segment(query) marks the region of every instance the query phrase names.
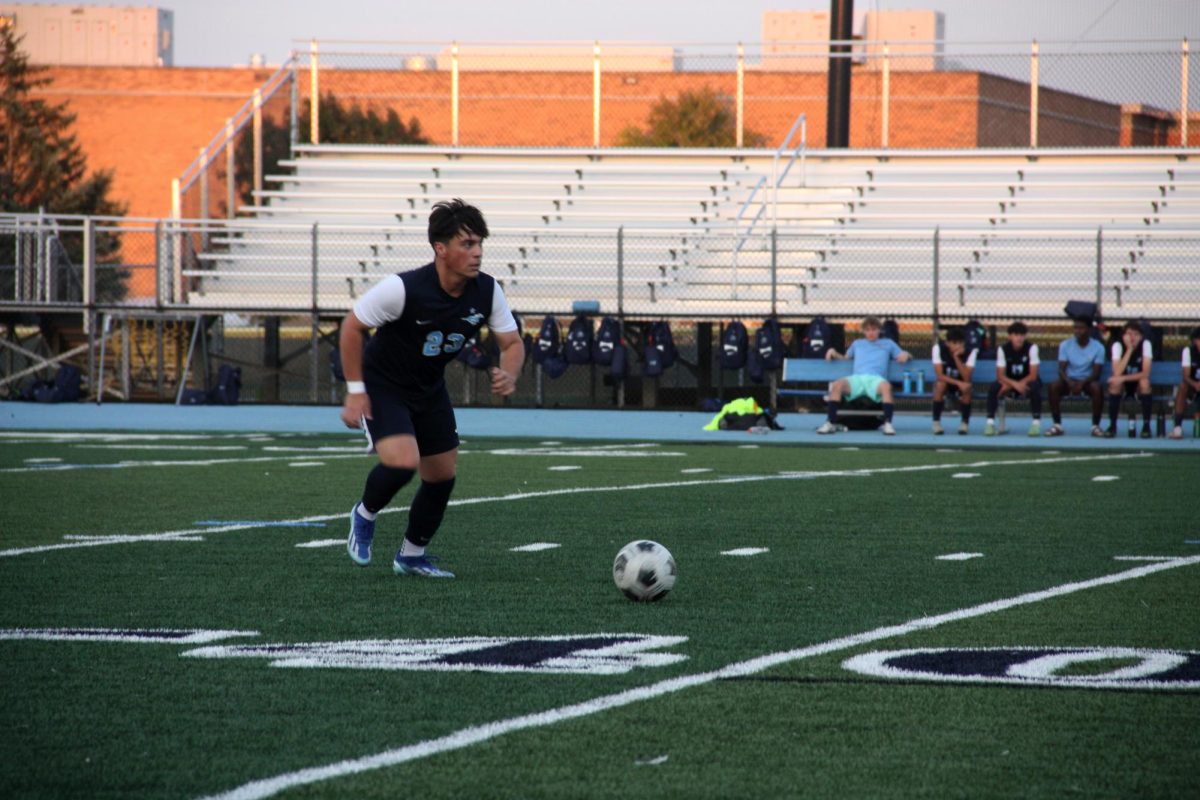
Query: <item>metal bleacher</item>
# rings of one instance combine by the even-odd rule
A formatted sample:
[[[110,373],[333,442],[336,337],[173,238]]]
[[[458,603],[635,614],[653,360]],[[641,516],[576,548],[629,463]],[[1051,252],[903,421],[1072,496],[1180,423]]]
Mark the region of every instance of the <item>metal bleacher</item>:
[[[887,151],[809,151],[781,182],[780,150],[622,150],[327,146],[300,146],[282,174],[270,175],[237,225],[214,235],[185,275],[190,281],[189,301],[211,307],[343,309],[381,276],[422,264],[431,257],[424,226],[432,204],[457,195],[482,207],[493,231],[485,246],[485,269],[500,280],[516,309],[564,314],[575,300],[599,300],[604,313],[701,316],[846,314],[879,308],[895,315],[929,315],[935,295],[943,313],[1054,315],[1066,296],[1093,296],[1148,316],[1182,317],[1194,314],[1181,291],[1200,271],[1200,168],[1189,150]]]

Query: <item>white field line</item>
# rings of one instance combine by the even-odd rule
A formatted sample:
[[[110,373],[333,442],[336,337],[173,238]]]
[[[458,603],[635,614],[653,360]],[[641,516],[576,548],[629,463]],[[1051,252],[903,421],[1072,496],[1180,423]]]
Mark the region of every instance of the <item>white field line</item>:
[[[588,716],[729,678],[743,677],[791,662],[853,649],[862,645],[939,627],[946,624],[984,616],[1093,588],[1120,583],[1168,570],[1200,563],[1200,555],[1133,568],[1122,572],[1053,587],[876,629],[804,647],[773,653],[734,663],[713,671],[673,678],[578,703],[462,729],[447,735],[363,757],[305,769],[251,782],[224,793],[209,796],[205,800],[254,800],[271,796],[288,789],[397,765],[472,746],[509,733],[541,727]]]
[[[34,439],[44,441],[61,441],[73,442],[81,440],[112,441],[152,441],[230,439],[251,437],[261,435],[252,433],[222,434],[158,434],[112,433],[72,431],[39,432],[26,431],[0,431],[0,439]]]
[[[1161,562],[1172,561],[1181,557],[1175,556],[1114,556],[1112,560],[1121,561],[1126,561]]]
[[[183,444],[139,444],[117,443],[104,443],[100,444],[73,444],[72,449],[107,449],[140,450],[193,451],[244,451],[248,449],[248,445],[205,445]]]
[[[0,473],[54,472],[87,469],[124,469],[140,467],[205,466],[224,464],[235,464],[282,461],[295,461],[298,456],[294,455],[262,456],[243,458],[224,458],[169,461],[159,460],[128,460],[114,463],[94,464],[53,464],[48,466],[7,468],[0,469]],[[361,453],[357,455],[345,455],[333,454],[321,455],[325,459],[360,458],[367,454]]]
[[[343,538],[337,539],[321,539],[298,543],[294,546],[297,548],[316,548],[329,547],[341,545],[345,545],[347,539]]]
[[[709,480],[683,480],[627,485],[574,487],[451,500],[449,506],[461,506],[500,502],[509,502],[568,495],[721,485],[776,480],[812,479],[824,477],[861,476],[995,466],[1034,465],[1153,457],[1151,453],[1110,454],[975,462],[968,464],[933,464],[853,470],[840,470],[820,472],[803,472],[725,477]],[[124,539],[109,537],[94,541],[78,541],[0,550],[0,558],[45,552],[122,543],[126,541],[170,541],[177,538],[279,525],[281,521],[262,521],[251,524],[242,523],[211,527],[192,528],[153,534],[134,535]],[[318,515],[282,521],[288,523],[324,522],[346,517],[345,511],[333,514]],[[382,509],[381,514],[407,512],[408,506]]]

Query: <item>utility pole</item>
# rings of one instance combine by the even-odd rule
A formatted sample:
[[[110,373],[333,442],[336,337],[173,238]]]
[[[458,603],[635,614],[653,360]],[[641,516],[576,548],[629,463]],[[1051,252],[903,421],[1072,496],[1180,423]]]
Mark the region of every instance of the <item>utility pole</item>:
[[[826,148],[845,148],[849,146],[851,83],[851,48],[850,41],[853,35],[853,0],[831,0],[830,25],[830,53],[828,70],[827,119]]]

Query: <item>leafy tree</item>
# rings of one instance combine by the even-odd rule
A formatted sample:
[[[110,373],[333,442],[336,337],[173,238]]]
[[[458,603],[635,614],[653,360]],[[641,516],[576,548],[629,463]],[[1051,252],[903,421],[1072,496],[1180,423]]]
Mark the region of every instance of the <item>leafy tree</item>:
[[[76,118],[64,104],[53,104],[32,94],[51,83],[43,68],[31,66],[11,26],[0,25],[0,196],[0,212],[27,213],[43,210],[48,214],[122,216],[126,207],[110,197],[113,174],[109,171],[88,172],[86,158],[71,129]],[[97,269],[97,299],[105,302],[125,297],[127,271],[114,269]],[[119,264],[119,242],[114,235],[98,235],[96,245],[97,265]],[[82,262],[83,243],[80,235],[65,234],[58,239],[69,262],[78,269]],[[15,241],[11,237],[0,243],[0,263],[14,264]],[[2,275],[1,279],[11,286],[11,275]]]
[[[343,104],[332,92],[321,95],[319,110],[320,136],[322,143],[335,144],[427,144],[431,141],[424,136],[418,119],[412,117],[406,125],[394,109],[388,109],[382,115],[373,109],[365,110],[357,104]],[[278,174],[278,162],[290,157],[290,131],[286,121],[278,122],[264,115],[263,124],[263,174]],[[244,204],[253,204],[253,138],[248,126],[239,138],[235,153],[238,194]],[[311,100],[308,100],[299,116],[298,123],[300,131],[306,136],[311,124]]]
[[[736,147],[736,117],[730,110],[728,100],[717,95],[712,88],[684,92],[675,99],[661,98],[651,109],[646,130],[631,125],[619,133],[618,142],[619,146],[641,147]],[[743,130],[744,145],[750,147],[762,146],[766,140],[762,135],[750,130]]]

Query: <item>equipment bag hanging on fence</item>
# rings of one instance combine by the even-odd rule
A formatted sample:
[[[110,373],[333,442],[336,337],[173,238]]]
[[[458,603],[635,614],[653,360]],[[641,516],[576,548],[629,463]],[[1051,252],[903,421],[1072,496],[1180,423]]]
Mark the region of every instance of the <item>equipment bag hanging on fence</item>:
[[[234,405],[238,404],[242,382],[242,368],[223,363],[218,369],[217,384],[208,394],[208,403],[216,405]]]
[[[592,359],[594,363],[603,366],[609,366],[613,363],[614,350],[620,340],[620,324],[615,318],[605,316],[602,320],[592,346]]]
[[[539,333],[534,343],[533,361],[538,364],[542,364],[550,357],[558,356],[560,348],[560,333],[557,319],[552,315],[547,315],[543,320]]]
[[[755,349],[759,355],[763,370],[776,370],[782,366],[786,353],[786,348],[778,320],[772,317],[765,320],[755,335]]]
[[[677,350],[674,344],[670,326],[667,321],[661,320],[652,324],[650,328],[650,341],[658,351],[664,369],[672,367],[677,359]]]
[[[800,352],[801,358],[824,358],[827,352],[833,347],[832,338],[833,334],[831,326],[823,316],[818,316],[811,321],[806,329]]]
[[[589,364],[592,358],[593,340],[593,327],[591,319],[583,315],[578,315],[571,321],[564,346],[564,355],[567,362],[571,364]]]
[[[746,362],[747,342],[747,332],[744,324],[739,321],[732,321],[726,327],[722,339],[720,361],[721,369],[734,370],[743,368]]]

